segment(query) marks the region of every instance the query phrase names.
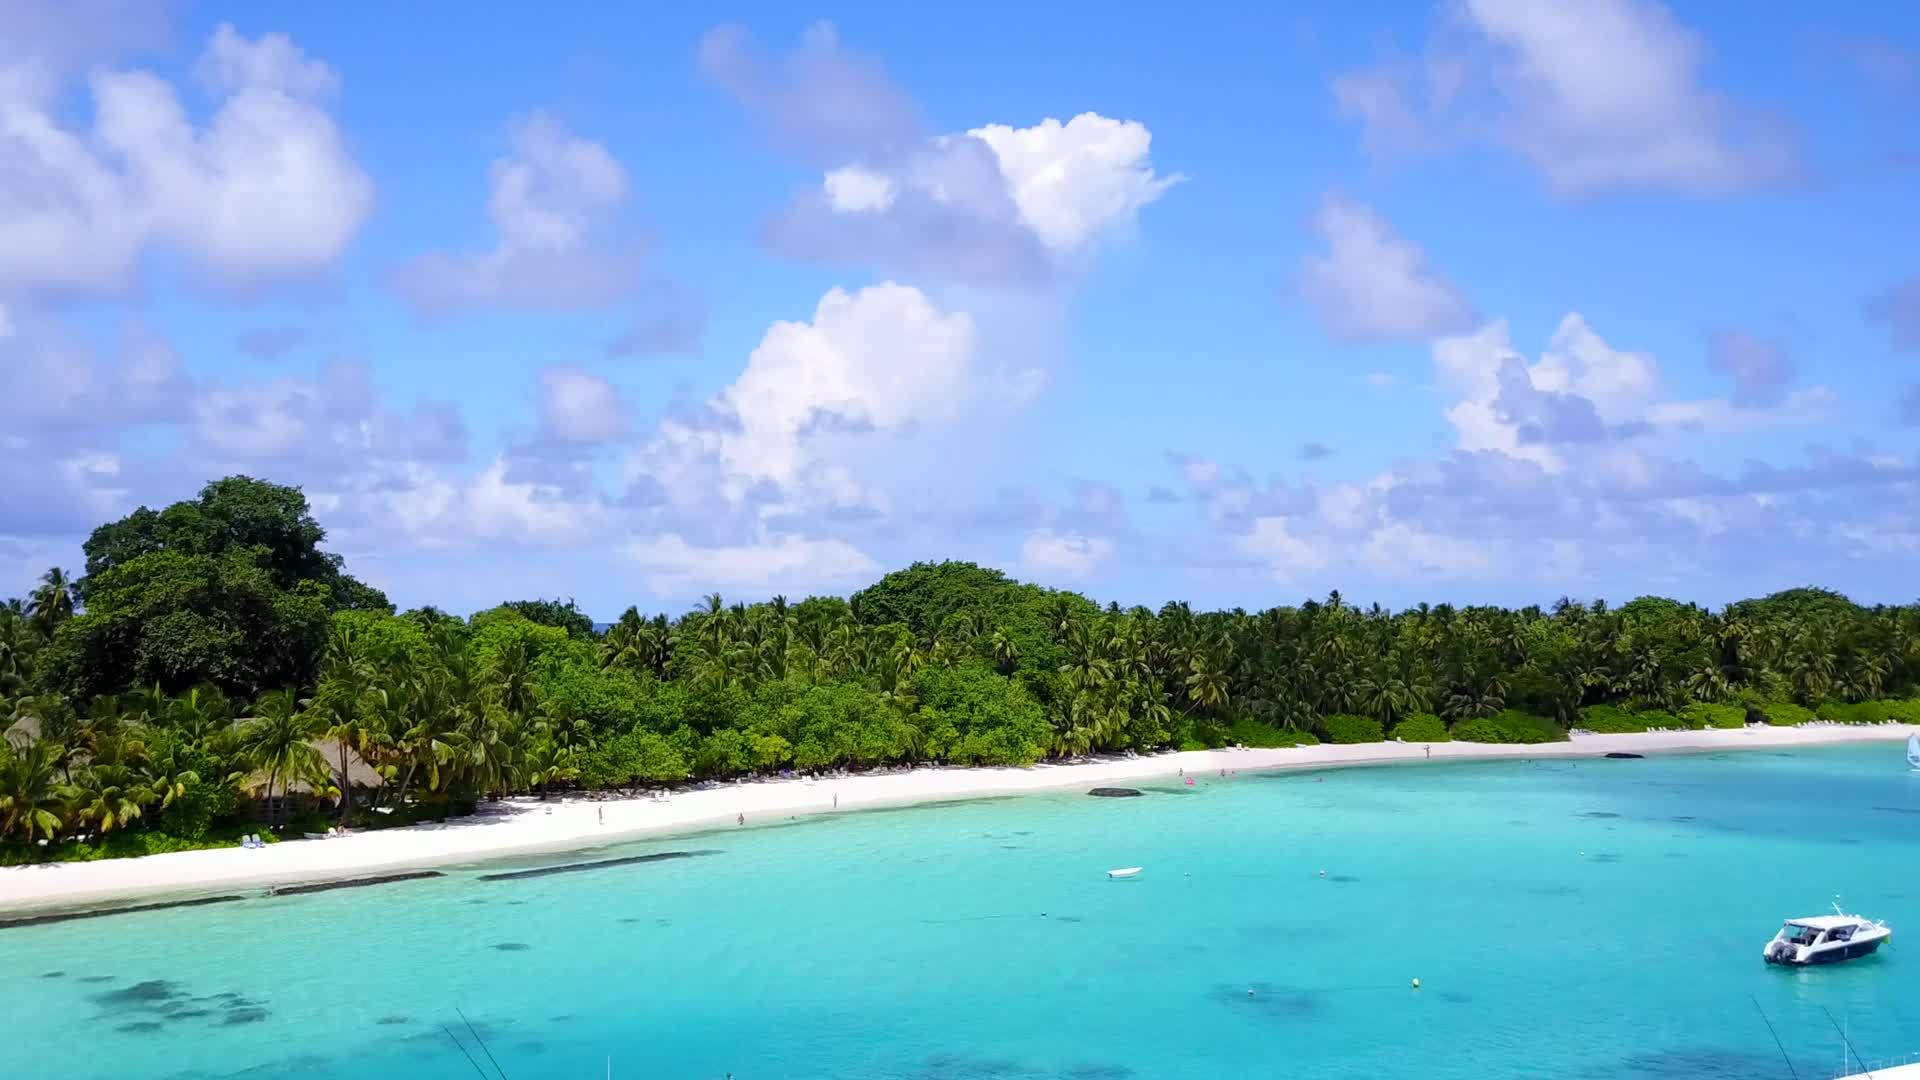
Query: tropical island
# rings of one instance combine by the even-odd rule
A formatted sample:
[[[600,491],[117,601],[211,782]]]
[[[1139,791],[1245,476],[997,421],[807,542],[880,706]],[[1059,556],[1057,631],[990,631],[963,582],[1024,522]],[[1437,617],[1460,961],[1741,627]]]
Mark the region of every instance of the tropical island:
[[[10,864],[86,861],[392,826],[458,819],[504,797],[649,790],[729,780],[931,765],[1014,768],[1093,755],[1349,744],[1359,761],[1392,755],[1372,744],[1551,748],[1574,732],[1624,733],[1920,723],[1920,605],[1862,607],[1835,593],[1804,587],[1710,611],[1682,601],[1647,596],[1617,607],[1562,599],[1550,608],[1354,608],[1339,596],[1256,612],[1108,607],[969,563],[916,563],[848,596],[729,604],[717,594],[677,617],[629,610],[603,629],[569,600],[514,600],[464,619],[429,607],[402,612],[346,570],[299,490],[236,475],[207,485],[198,498],[101,525],[86,542],[82,576],[51,569],[31,596],[0,608],[0,861]]]

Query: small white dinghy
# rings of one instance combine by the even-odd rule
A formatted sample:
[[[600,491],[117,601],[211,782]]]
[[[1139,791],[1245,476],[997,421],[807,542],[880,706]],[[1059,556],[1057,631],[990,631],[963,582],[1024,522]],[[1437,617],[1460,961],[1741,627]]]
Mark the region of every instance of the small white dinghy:
[[[1920,734],[1910,734],[1907,742],[1906,755],[1907,762],[1912,770],[1920,773]]]
[[[1143,867],[1137,867],[1120,868],[1107,871],[1107,875],[1109,879],[1116,880],[1135,877],[1142,872]]]

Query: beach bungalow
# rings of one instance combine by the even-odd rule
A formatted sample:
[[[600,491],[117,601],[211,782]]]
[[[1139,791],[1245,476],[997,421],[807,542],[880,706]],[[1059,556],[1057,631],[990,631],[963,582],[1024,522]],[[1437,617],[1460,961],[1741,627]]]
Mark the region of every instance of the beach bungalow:
[[[246,811],[249,819],[276,828],[283,826],[296,815],[323,806],[338,807],[338,799],[330,795],[316,792],[312,784],[303,779],[277,779],[270,798],[267,793],[269,775],[263,770],[249,775],[241,784],[242,791],[250,798]],[[349,747],[346,754],[347,780],[355,793],[356,805],[365,806],[385,782],[378,772],[364,761],[356,751]],[[336,740],[314,740],[309,744],[319,751],[328,764],[332,784],[337,790],[344,787],[339,773],[340,747]]]

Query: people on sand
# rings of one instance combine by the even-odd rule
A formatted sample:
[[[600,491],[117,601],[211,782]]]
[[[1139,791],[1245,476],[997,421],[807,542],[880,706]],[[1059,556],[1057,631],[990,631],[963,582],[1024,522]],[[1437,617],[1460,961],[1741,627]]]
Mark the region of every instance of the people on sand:
[[[1426,758],[1430,759],[1431,755],[1431,746],[1429,745],[1424,746]]]
[[[736,821],[738,825],[744,825],[744,815],[745,814],[741,813],[737,815]]]

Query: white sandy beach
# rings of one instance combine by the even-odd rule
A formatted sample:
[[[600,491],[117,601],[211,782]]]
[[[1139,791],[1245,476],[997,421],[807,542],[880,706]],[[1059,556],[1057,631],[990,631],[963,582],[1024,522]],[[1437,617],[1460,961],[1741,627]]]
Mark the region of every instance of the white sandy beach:
[[[1225,771],[1300,769],[1426,761],[1429,753],[1422,744],[1374,743],[1293,748],[1202,751],[1014,768],[932,768],[830,779],[750,781],[677,791],[662,799],[519,798],[484,807],[472,818],[316,840],[293,840],[251,850],[236,847],[131,858],[0,869],[0,917],[78,910],[300,883],[313,883],[595,846],[623,840],[733,825],[743,815],[748,827],[796,815],[945,801],[981,796],[1175,778],[1182,771],[1206,781]],[[1656,753],[1762,749],[1905,739],[1914,727],[1889,725],[1868,727],[1818,726],[1574,736],[1569,742],[1537,745],[1432,744],[1431,761],[1594,756],[1611,752]],[[1889,768],[1906,767],[1894,752]]]

